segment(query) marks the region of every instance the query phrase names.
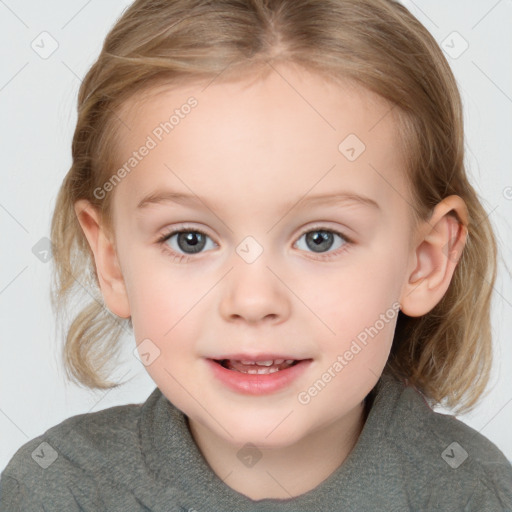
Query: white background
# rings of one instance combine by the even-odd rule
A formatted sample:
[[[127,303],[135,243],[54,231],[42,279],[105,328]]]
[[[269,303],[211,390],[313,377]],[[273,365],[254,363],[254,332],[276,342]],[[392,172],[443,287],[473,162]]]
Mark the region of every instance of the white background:
[[[43,263],[31,250],[44,237],[48,237],[51,214],[58,188],[71,163],[71,141],[76,119],[76,97],[80,81],[98,54],[107,31],[130,2],[126,0],[48,0],[44,2],[12,0],[0,0],[0,38],[2,45],[2,65],[0,69],[0,141],[1,146],[0,239],[0,471],[20,446],[70,416],[99,410],[116,405],[144,402],[155,386],[143,367],[131,353],[136,344],[130,336],[125,339],[124,361],[113,377],[132,380],[118,389],[105,392],[86,390],[66,382],[60,363],[59,351],[62,344],[49,303],[50,263]],[[441,45],[446,40],[456,53],[462,49],[463,40],[451,34],[456,30],[470,46],[457,58],[448,57],[460,86],[465,108],[467,161],[470,174],[497,231],[502,260],[511,262],[511,225],[506,219],[512,219],[512,0],[445,1],[441,0],[403,0]],[[472,414],[458,417],[492,440],[512,461],[512,376],[512,289],[510,277],[501,263],[493,312],[496,359],[489,393]],[[41,58],[30,46],[45,30],[58,42],[58,49],[47,59]]]

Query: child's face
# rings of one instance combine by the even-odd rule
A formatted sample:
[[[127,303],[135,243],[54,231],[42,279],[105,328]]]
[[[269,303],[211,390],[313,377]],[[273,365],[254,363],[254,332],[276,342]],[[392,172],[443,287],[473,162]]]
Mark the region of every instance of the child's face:
[[[388,105],[366,90],[330,85],[323,78],[283,66],[264,80],[242,83],[187,86],[151,99],[142,108],[124,113],[123,122],[131,129],[121,133],[120,167],[137,151],[141,160],[115,188],[113,211],[117,249],[136,340],[153,361],[146,369],[167,398],[203,428],[233,444],[251,442],[260,446],[290,446],[326,424],[342,423],[361,403],[381,375],[391,347],[398,311],[408,277],[416,263],[410,248],[412,231],[411,199]],[[217,377],[215,360],[231,355],[251,359],[272,355],[303,361],[301,370],[280,370],[295,377],[278,387],[235,389]],[[367,197],[379,205],[353,200],[321,200],[317,196],[348,193]],[[273,381],[278,373],[253,377],[236,374],[240,387],[249,386],[248,380]],[[156,240],[175,229],[205,232],[207,236],[178,234],[161,244]],[[170,133],[156,129],[177,110]],[[192,196],[175,202],[164,198],[171,191]],[[144,198],[155,193],[162,200],[137,206]],[[182,109],[191,95],[198,105]],[[151,147],[143,158],[140,146]]]

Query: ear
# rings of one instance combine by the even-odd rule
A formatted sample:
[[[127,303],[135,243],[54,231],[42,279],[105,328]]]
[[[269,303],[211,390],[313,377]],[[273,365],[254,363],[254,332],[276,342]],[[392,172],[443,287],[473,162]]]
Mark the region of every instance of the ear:
[[[448,288],[466,242],[467,236],[468,215],[465,203],[459,196],[453,195],[444,199],[435,207],[429,220],[422,223],[418,229],[420,243],[414,243],[413,251],[411,255],[411,271],[408,275],[408,281],[403,287],[400,301],[402,313],[412,317],[423,316],[434,308],[441,300]]]
[[[119,264],[115,248],[110,236],[101,220],[101,216],[95,207],[88,200],[78,200],[74,206],[76,215],[93,254],[100,287],[105,303],[110,311],[119,317],[126,318],[130,317],[130,310],[124,281]]]

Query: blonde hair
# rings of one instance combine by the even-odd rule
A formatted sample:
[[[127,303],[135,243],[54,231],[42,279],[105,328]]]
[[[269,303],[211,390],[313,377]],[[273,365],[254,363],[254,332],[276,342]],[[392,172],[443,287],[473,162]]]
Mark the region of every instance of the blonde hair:
[[[392,0],[137,0],[126,10],[108,34],[99,57],[85,77],[79,91],[77,124],[72,145],[73,163],[59,191],[51,227],[55,269],[52,300],[60,315],[83,285],[78,277],[86,276],[95,294],[99,289],[92,253],[74,213],[74,203],[81,198],[93,203],[108,226],[112,193],[100,200],[92,192],[103,185],[116,167],[116,134],[119,128],[119,113],[127,101],[156,90],[156,86],[183,83],[209,78],[218,81],[244,76],[278,62],[292,63],[334,79],[346,80],[374,92],[391,104],[405,153],[406,167],[411,186],[416,220],[427,220],[435,205],[449,195],[456,194],[464,200],[469,212],[468,239],[446,294],[434,309],[419,319],[399,313],[393,345],[384,372],[409,381],[430,400],[464,412],[473,408],[488,383],[492,358],[490,312],[492,291],[496,276],[497,247],[492,227],[473,187],[469,184],[464,167],[464,138],[461,100],[453,73],[434,38],[404,6]],[[113,317],[96,297],[74,317],[67,332],[63,355],[67,376],[90,388],[109,388],[120,385],[107,380],[105,370],[119,348],[120,335],[131,322]]]

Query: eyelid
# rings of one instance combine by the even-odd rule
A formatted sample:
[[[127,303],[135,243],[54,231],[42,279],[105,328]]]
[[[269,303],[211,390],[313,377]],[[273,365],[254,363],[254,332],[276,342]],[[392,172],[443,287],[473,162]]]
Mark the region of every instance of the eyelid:
[[[214,238],[207,230],[200,227],[187,225],[188,224],[180,224],[174,226],[170,228],[166,228],[163,233],[159,234],[158,237],[157,242],[167,239],[173,235],[182,232],[197,232],[209,237],[216,245],[220,245],[215,242]]]
[[[314,225],[309,225],[302,229],[301,228],[300,234],[297,239],[309,232],[317,230],[319,231],[323,230],[332,232],[339,235],[343,238],[348,242],[353,243],[354,239],[346,234],[346,230],[341,228],[335,227],[330,227],[330,221],[318,221],[312,224]]]

